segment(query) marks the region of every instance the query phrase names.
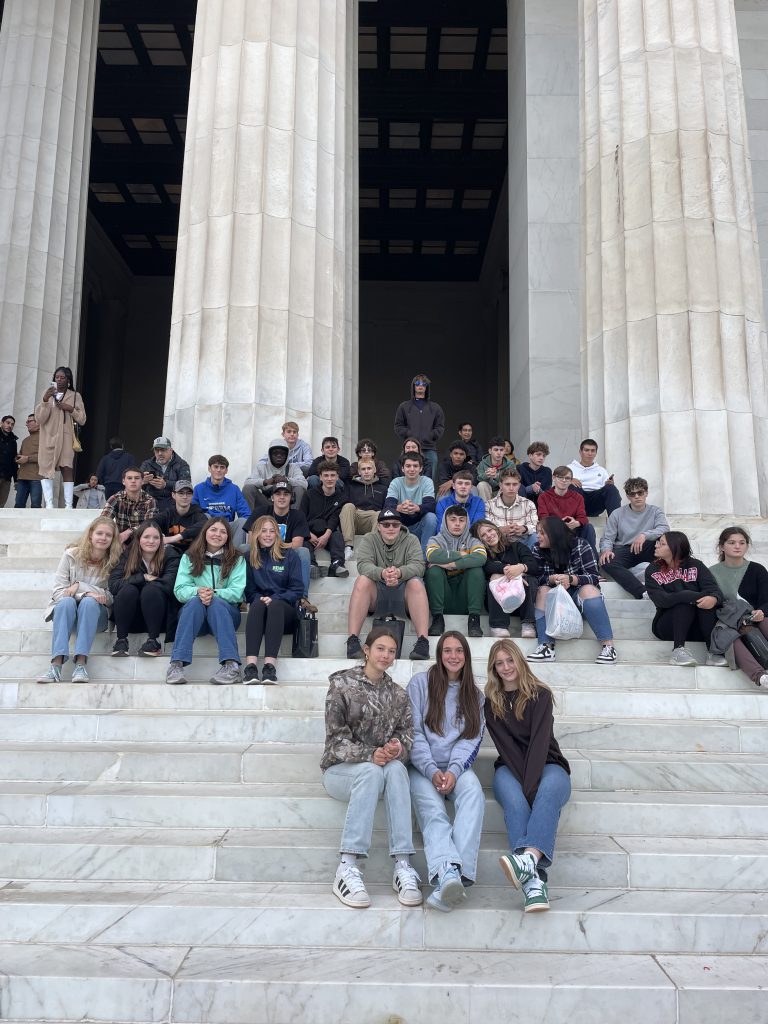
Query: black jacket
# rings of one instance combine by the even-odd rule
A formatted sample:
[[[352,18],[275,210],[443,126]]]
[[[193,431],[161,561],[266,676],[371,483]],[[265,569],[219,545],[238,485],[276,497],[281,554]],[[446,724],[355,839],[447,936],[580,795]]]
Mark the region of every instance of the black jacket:
[[[723,595],[709,569],[698,559],[690,557],[682,561],[677,569],[671,569],[660,565],[655,561],[648,565],[645,572],[645,579],[648,596],[657,609],[652,626],[655,626],[663,611],[678,604],[693,604],[703,596],[714,596],[717,600],[716,607],[723,604]]]
[[[438,486],[452,479],[454,473],[460,470],[465,470],[471,473],[473,478],[473,483],[476,484],[477,480],[476,466],[468,460],[464,462],[461,466],[455,466],[452,461],[449,454],[439,461],[438,470]]]
[[[96,469],[96,474],[100,483],[104,485],[105,489],[110,485],[117,485],[118,491],[122,486],[122,476],[126,469],[136,464],[135,456],[121,448],[112,450],[101,458]]]
[[[423,408],[419,409],[414,396],[413,381],[411,387],[411,397],[408,401],[401,403],[396,411],[394,425],[394,432],[404,441],[409,437],[417,438],[423,450],[435,450],[439,441],[445,431],[445,420],[442,407],[430,399],[431,387],[429,383],[426,388]]]
[[[129,554],[130,547],[123,552],[118,563],[112,571],[109,581],[109,589],[113,596],[117,596],[121,589],[128,584],[136,585],[141,589],[146,586],[152,586],[160,588],[167,597],[172,597],[180,559],[179,554],[171,548],[166,547],[164,567],[161,575],[157,580],[148,582],[144,578],[144,574],[140,572],[126,577],[125,569]]]
[[[527,546],[518,541],[513,541],[506,546],[503,552],[496,554],[489,553],[483,567],[484,572],[487,578],[496,575],[502,574],[506,565],[525,564],[525,573],[537,580],[540,575],[539,562]]]
[[[173,504],[172,494],[173,486],[178,480],[191,480],[190,466],[174,451],[171,461],[166,464],[164,474],[159,463],[153,458],[144,460],[140,468],[142,473],[151,472],[153,476],[164,477],[166,484],[165,488],[160,489],[150,485],[144,485],[144,490],[155,499],[160,509],[165,509]]]
[[[339,479],[343,482],[347,482],[350,477],[350,462],[344,457],[337,454],[336,463],[339,473]],[[309,468],[305,473],[306,477],[318,475],[318,468],[320,464],[326,460],[324,455],[320,455],[314,459]]]
[[[171,546],[180,552],[184,552],[198,535],[209,518],[198,504],[193,503],[187,513],[183,516],[178,513],[175,504],[161,512],[155,517],[165,537],[181,535],[182,539],[181,544]]]
[[[311,532],[319,536],[329,528],[332,532],[339,528],[341,507],[347,502],[346,492],[342,489],[327,497],[323,492],[321,487],[310,487],[307,492],[307,511],[306,515]]]
[[[353,504],[357,510],[371,510],[380,511],[383,507],[389,484],[376,479],[372,483],[366,484],[360,479],[355,478],[347,485],[346,494],[346,501]]]
[[[17,436],[13,433],[7,433],[0,429],[0,479],[11,480],[15,480],[18,466],[15,460],[18,453],[17,446]]]

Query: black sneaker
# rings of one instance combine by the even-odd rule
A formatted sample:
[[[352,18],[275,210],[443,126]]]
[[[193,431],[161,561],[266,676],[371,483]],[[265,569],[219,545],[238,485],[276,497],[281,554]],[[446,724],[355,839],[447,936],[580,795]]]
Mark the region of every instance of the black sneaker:
[[[264,664],[261,675],[262,683],[268,684],[272,684],[277,682],[276,666],[272,664]]]
[[[445,629],[444,615],[440,614],[433,615],[431,624],[428,633],[429,636],[441,636]]]
[[[114,643],[111,656],[116,657],[127,657],[129,653],[129,643],[127,638],[118,638]]]
[[[157,638],[148,638],[141,646],[138,652],[139,656],[150,657],[158,657],[162,652],[162,647]]]
[[[328,572],[328,577],[347,578],[349,575],[349,571],[346,567],[343,562],[335,561],[330,564]]]
[[[243,684],[251,684],[259,681],[259,672],[257,664],[247,664],[244,670],[242,680]]]
[[[346,654],[348,659],[361,659],[365,656],[358,636],[356,635],[350,635],[347,640],[346,645]]]
[[[426,636],[419,636],[409,656],[411,660],[429,660],[430,656],[428,640]]]
[[[477,614],[470,614],[468,617],[468,623],[467,636],[475,638],[484,636],[480,623],[480,616]]]

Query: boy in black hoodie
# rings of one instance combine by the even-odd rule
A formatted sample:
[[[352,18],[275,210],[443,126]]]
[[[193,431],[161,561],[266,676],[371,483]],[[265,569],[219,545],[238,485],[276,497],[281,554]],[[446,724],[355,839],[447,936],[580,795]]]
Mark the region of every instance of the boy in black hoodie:
[[[435,482],[437,467],[437,443],[443,435],[445,427],[445,418],[442,408],[430,399],[431,380],[425,374],[419,373],[411,381],[411,399],[400,404],[395,414],[394,431],[403,442],[409,437],[414,437],[419,441],[425,462],[429,464],[429,474]]]
[[[320,575],[314,551],[327,547],[331,558],[331,563],[328,572],[328,576],[349,577],[349,572],[345,565],[344,542],[340,527],[340,512],[346,500],[345,491],[336,489],[339,476],[337,466],[328,462],[321,462],[317,468],[321,486],[309,488],[307,494],[307,518],[310,530],[310,543],[314,550],[312,556],[312,576]]]

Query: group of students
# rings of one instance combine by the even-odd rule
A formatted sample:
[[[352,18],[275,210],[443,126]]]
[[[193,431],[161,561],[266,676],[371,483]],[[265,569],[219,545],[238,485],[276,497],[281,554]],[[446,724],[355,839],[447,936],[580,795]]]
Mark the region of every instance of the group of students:
[[[105,631],[112,617],[116,634],[111,656],[129,657],[129,633],[147,633],[136,654],[153,658],[163,653],[160,636],[173,645],[165,681],[170,684],[187,683],[186,668],[192,662],[194,639],[210,632],[217,643],[219,667],[209,681],[216,684],[259,682],[258,659],[263,647],[262,683],[277,682],[277,659],[282,636],[294,630],[303,589],[297,554],[282,546],[277,522],[270,516],[260,516],[253,524],[246,556],[234,545],[229,524],[223,517],[209,517],[182,555],[165,540],[161,525],[152,519],[141,522],[128,544],[123,544],[117,522],[103,515],[92,521],[76,544],[66,550],[57,568],[51,602],[46,611],[46,620],[53,623],[51,664],[38,683],[61,682],[62,669],[70,654],[70,638],[74,636],[72,682],[88,682],[87,662],[96,633]],[[245,671],[241,667],[236,633],[239,626],[243,601],[248,605],[245,639]]]
[[[340,860],[331,889],[344,905],[360,909],[371,905],[362,870],[370,849],[375,812],[380,797],[385,803],[390,855],[394,862],[392,886],[401,904],[411,907],[422,904],[421,880],[413,866],[412,809],[422,834],[429,883],[433,888],[426,905],[441,912],[449,912],[466,900],[466,890],[475,884],[485,805],[483,789],[474,768],[486,726],[498,753],[494,766],[493,792],[503,811],[511,851],[500,858],[501,868],[514,887],[522,891],[525,912],[548,910],[547,869],[552,865],[559,816],[570,795],[570,769],[553,733],[553,691],[535,676],[512,640],[496,640],[489,654],[484,695],[476,686],[468,641],[460,631],[448,630],[438,640],[435,663],[428,671],[415,674],[404,691],[388,674],[397,654],[397,639],[387,627],[376,627],[367,635],[363,648],[364,664],[331,674],[325,705],[326,738],[321,763],[324,788],[331,797],[348,803],[340,845]]]

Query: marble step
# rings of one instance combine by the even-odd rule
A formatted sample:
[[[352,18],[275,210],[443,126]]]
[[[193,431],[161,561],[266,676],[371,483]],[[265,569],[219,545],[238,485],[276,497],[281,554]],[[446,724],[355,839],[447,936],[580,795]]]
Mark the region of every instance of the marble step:
[[[173,745],[107,744],[93,745],[34,743],[4,744],[0,752],[0,778],[8,781],[109,782],[260,783],[276,780],[299,783],[316,776],[323,748],[319,745],[273,744],[203,746],[199,744]],[[605,751],[580,751],[563,749],[570,762],[573,788],[603,791],[628,790],[703,792],[764,793],[768,762],[767,754],[670,754]],[[485,787],[491,787],[497,753],[487,736],[473,768]]]
[[[0,877],[18,880],[177,882],[291,883],[299,879],[324,885],[338,864],[338,829],[152,829],[141,826],[131,828],[114,825],[104,828],[0,827]],[[760,892],[767,891],[768,845],[765,839],[703,838],[559,834],[556,861],[550,877],[558,886],[627,889],[668,889],[670,878],[679,879],[681,889]],[[500,884],[498,857],[508,851],[506,833],[483,830],[478,863],[478,885]],[[388,883],[392,869],[385,832],[375,831],[365,871],[369,882]],[[420,835],[416,830],[414,864],[423,879],[427,876]]]
[[[671,645],[655,639],[649,631],[636,640],[620,636],[620,628],[615,631],[615,648],[621,662],[637,666],[654,665],[669,665]],[[51,629],[21,631],[7,631],[0,633],[0,656],[22,654],[47,655],[50,660]],[[557,659],[566,662],[588,662],[594,665],[601,646],[592,635],[578,640],[560,641],[557,645]],[[319,656],[338,658],[349,664],[346,655],[346,633],[343,622],[332,623],[335,633],[325,629],[323,621],[319,625]],[[484,672],[489,652],[497,638],[487,636],[474,638],[471,648],[473,657],[479,658],[478,671]],[[111,656],[116,633],[100,633],[95,636],[91,650],[91,659],[99,654]],[[214,637],[208,636],[198,638],[195,644],[195,656],[215,657],[218,650]],[[701,666],[705,665],[708,649],[701,643],[689,643],[687,647]],[[538,640],[515,637],[516,644],[526,655],[537,649]],[[129,650],[134,657],[147,635],[143,633],[129,636]],[[293,637],[288,635],[283,638],[280,650],[281,657],[291,657]],[[412,632],[403,644],[403,654],[407,657],[417,638]],[[241,655],[245,659],[246,647],[245,630],[240,630],[239,643]],[[429,637],[431,656],[435,656],[438,637]],[[173,646],[166,643],[163,656],[170,658]],[[158,664],[167,669],[169,664],[160,658]],[[724,669],[722,674],[726,676],[729,670]],[[466,620],[462,625],[466,633]]]
[[[0,742],[44,742],[61,740],[65,742],[134,743],[220,742],[225,743],[323,743],[325,733],[322,715],[286,711],[245,715],[237,706],[229,711],[220,711],[219,698],[212,698],[217,702],[214,710],[181,714],[162,711],[122,710],[117,713],[70,709],[60,712],[54,709],[0,710]],[[578,749],[760,753],[768,752],[768,725],[715,721],[670,720],[617,718],[608,719],[558,717],[556,733],[562,747]],[[225,692],[239,695],[245,692],[258,698],[257,687],[234,687]],[[221,693],[221,688],[199,687],[204,692]]]
[[[511,971],[508,951],[451,951],[447,968],[445,951],[411,951],[405,958],[396,951],[312,948],[290,949],[242,949],[171,946],[57,945],[38,943],[4,943],[0,948],[4,1018],[22,1024],[57,1021],[68,1024],[83,1020],[121,1024],[138,1021],[183,1024],[357,1024],[374,1020],[395,1024],[477,1024],[491,1020],[510,1020],[510,1006],[519,1022],[628,1024],[641,1006],[643,1019],[658,1024],[763,1024],[768,956],[607,954],[518,952]]]
[[[167,784],[20,782],[0,782],[0,796],[5,824],[86,827],[104,827],[113,824],[162,828],[235,827],[263,828],[267,821],[273,828],[342,828],[347,806],[328,797],[319,781],[305,784]],[[768,807],[762,795],[702,794],[667,792],[615,792],[575,791],[561,816],[560,830],[574,835],[605,834],[762,838],[768,831]],[[500,832],[504,824],[500,808],[492,798],[486,798],[485,822],[489,829]],[[384,810],[381,804],[377,811],[378,828],[384,825]]]
[[[331,893],[332,873],[324,884],[218,883],[159,884],[42,882],[24,883],[0,890],[4,940],[18,942],[91,943],[109,945],[140,944],[150,935],[160,945],[226,946],[233,949],[257,946],[342,948],[352,946],[360,950],[438,950],[454,945],[458,918],[464,950],[547,952],[679,953],[765,953],[768,947],[765,919],[768,908],[768,893],[649,890],[628,893],[612,889],[550,888],[550,912],[540,919],[522,913],[522,896],[509,885],[475,886],[455,917],[419,908],[403,910],[390,884],[370,884],[372,907],[365,913],[351,914]]]

